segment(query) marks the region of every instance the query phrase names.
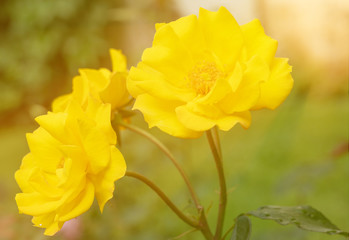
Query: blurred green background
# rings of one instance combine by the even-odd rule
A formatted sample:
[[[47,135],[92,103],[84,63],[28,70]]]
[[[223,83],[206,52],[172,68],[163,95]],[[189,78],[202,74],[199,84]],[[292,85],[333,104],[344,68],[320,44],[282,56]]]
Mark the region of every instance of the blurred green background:
[[[14,173],[19,167],[22,158],[28,151],[24,133],[33,131],[37,126],[32,118],[49,110],[52,99],[71,90],[71,78],[76,75],[79,68],[111,67],[108,48],[122,49],[129,61],[129,67],[137,64],[144,48],[151,46],[155,23],[170,21],[191,13],[197,13],[200,6],[216,11],[220,5],[227,6],[241,25],[255,18],[260,18],[268,34],[279,41],[279,56],[289,56],[295,82],[295,87],[288,99],[275,111],[262,110],[253,113],[253,122],[249,130],[243,130],[239,125],[228,132],[220,132],[229,195],[225,229],[229,228],[238,214],[266,205],[310,205],[320,210],[340,228],[349,231],[349,185],[348,124],[349,120],[348,81],[349,4],[342,0],[334,2],[327,0],[303,2],[299,0],[292,1],[260,0],[239,1],[129,0],[103,0],[99,1],[79,0],[2,0],[0,8],[0,228],[0,240],[25,239],[171,239],[191,229],[176,217],[149,188],[133,179],[124,178],[117,182],[115,197],[106,205],[104,213],[100,214],[96,204],[86,213],[67,226],[65,230],[53,237],[45,237],[42,230],[31,226],[30,216],[19,215],[13,198],[19,190],[14,180]],[[156,181],[181,209],[189,213],[194,213],[193,205],[182,180],[168,159],[154,146],[145,139],[125,130],[122,134],[123,144],[121,148],[130,170],[137,171]],[[209,223],[214,227],[218,200],[218,184],[213,160],[205,137],[194,140],[183,140],[170,137],[156,129],[149,130],[165,143],[183,165],[208,212]],[[292,226],[280,226],[273,222],[252,219],[252,240],[276,239],[325,240],[343,239],[343,237],[304,232]],[[201,233],[195,232],[184,236],[180,239],[202,239]],[[148,128],[138,114],[133,122],[143,128]]]

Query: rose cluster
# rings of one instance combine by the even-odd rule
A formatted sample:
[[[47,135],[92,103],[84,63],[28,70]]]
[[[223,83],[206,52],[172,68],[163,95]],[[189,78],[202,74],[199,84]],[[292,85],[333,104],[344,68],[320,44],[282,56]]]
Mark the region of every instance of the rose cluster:
[[[79,76],[73,78],[73,92],[53,100],[52,111],[36,118],[40,128],[27,135],[30,152],[24,157],[20,168],[15,175],[16,180],[22,191],[16,195],[19,212],[33,216],[34,226],[46,228],[45,235],[53,235],[62,227],[65,221],[76,217],[89,209],[96,196],[101,212],[105,204],[113,195],[115,181],[125,175],[126,165],[123,156],[116,147],[117,139],[111,124],[113,116],[131,101],[131,94],[135,100],[133,108],[139,110],[150,127],[154,126],[171,135],[183,138],[198,138],[204,132],[216,126],[225,132],[238,123],[245,128],[249,128],[251,121],[251,111],[265,108],[274,109],[282,103],[291,91],[293,84],[291,69],[285,58],[276,58],[277,41],[267,36],[257,19],[239,27],[236,19],[222,6],[216,13],[201,8],[198,16],[191,15],[166,24],[157,24],[153,45],[144,51],[141,62],[128,73],[125,58],[120,51],[111,50],[113,70],[103,69],[82,69]]]
[[[16,195],[16,200],[20,213],[28,214],[33,216],[32,221],[36,227],[46,228],[45,235],[53,235],[63,226],[64,222],[76,217],[89,209],[96,196],[101,212],[108,200],[112,198],[114,190],[114,182],[125,175],[126,166],[123,156],[116,147],[117,139],[111,124],[112,113],[129,101],[130,97],[126,90],[126,78],[128,73],[126,67],[126,60],[120,51],[111,50],[113,65],[113,72],[106,69],[95,70],[89,69],[80,70],[80,76],[74,77],[73,93],[57,98],[53,103],[52,111],[36,118],[39,128],[32,133],[27,134],[27,139],[30,151],[23,159],[20,169],[15,173],[15,179],[23,192]]]

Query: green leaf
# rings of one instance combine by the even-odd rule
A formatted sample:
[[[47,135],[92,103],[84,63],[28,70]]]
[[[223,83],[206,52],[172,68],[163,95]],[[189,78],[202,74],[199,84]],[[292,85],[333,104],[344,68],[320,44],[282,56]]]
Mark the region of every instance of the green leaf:
[[[233,230],[233,234],[232,235],[231,240],[249,240],[250,238],[251,228],[251,224],[250,220],[247,216],[243,215],[241,215],[237,217],[235,221],[235,225]]]
[[[315,209],[309,206],[294,206],[290,207],[280,206],[265,206],[250,212],[246,214],[254,216],[258,218],[263,219],[273,220],[282,225],[294,224],[298,227],[302,229],[316,232],[320,232],[330,234],[339,234],[344,236],[349,237],[349,233],[341,230],[327,219],[322,213]]]

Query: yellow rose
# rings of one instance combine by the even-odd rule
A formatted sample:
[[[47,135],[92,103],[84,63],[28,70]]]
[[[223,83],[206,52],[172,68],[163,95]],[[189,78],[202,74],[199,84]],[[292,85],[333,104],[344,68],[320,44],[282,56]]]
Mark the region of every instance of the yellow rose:
[[[135,67],[131,68],[127,82],[127,88],[136,101],[134,107],[142,112],[150,127],[154,126],[171,135],[186,138],[197,138],[205,131],[217,126],[222,130],[226,131],[232,128],[236,123],[240,123],[244,128],[249,128],[251,121],[250,111],[265,108],[273,109],[280,105],[291,91],[293,84],[293,80],[290,73],[292,68],[287,64],[287,59],[274,57],[277,47],[277,41],[265,35],[263,28],[258,20],[239,26],[232,15],[222,6],[217,13],[200,8],[199,17],[191,15],[167,24],[157,24],[152,47],[147,49],[143,53],[141,62]]]
[[[20,169],[15,174],[16,180],[22,191],[16,195],[16,201],[20,213],[34,216],[32,221],[36,227],[46,228],[45,235],[52,235],[59,231],[65,222],[80,215],[89,209],[93,202],[95,195],[102,212],[105,204],[113,195],[115,181],[124,176],[126,169],[124,158],[116,147],[116,136],[110,124],[110,105],[101,103],[91,98],[87,98],[86,111],[81,108],[80,104],[73,100],[68,104],[65,112],[50,113],[35,118],[40,127],[32,133],[27,134],[27,139],[30,151],[23,159]]]
[[[111,104],[111,112],[116,111],[130,101],[130,96],[126,88],[126,80],[128,73],[127,68],[126,57],[122,54],[120,50],[110,49],[110,53],[112,61],[112,65],[113,71],[103,68],[98,70],[92,69],[79,69],[80,75],[73,79],[73,93],[56,98],[52,105],[53,112],[59,112],[64,111],[70,101],[73,98],[77,99],[82,106],[85,107],[88,97],[91,96],[102,101],[102,102]]]

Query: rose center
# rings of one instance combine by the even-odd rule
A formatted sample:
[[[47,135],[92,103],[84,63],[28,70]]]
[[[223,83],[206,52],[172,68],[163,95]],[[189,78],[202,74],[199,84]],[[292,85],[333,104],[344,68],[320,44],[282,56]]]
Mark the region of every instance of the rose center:
[[[219,70],[214,62],[211,62],[204,60],[196,64],[188,74],[189,86],[190,87],[195,90],[198,95],[205,95],[209,93],[211,89],[214,85],[217,79],[223,76],[223,73]]]
[[[64,168],[64,165],[65,161],[64,157],[61,157],[59,162],[57,166],[57,169]]]

